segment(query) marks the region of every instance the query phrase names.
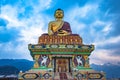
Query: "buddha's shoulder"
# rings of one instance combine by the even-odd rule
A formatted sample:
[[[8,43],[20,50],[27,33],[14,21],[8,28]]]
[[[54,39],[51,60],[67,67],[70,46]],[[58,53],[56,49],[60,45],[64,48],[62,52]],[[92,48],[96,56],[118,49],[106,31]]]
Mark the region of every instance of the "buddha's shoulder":
[[[69,25],[69,22],[65,21],[64,22],[64,23],[68,23]]]
[[[68,24],[69,26],[69,22],[65,21],[64,20],[64,24]]]

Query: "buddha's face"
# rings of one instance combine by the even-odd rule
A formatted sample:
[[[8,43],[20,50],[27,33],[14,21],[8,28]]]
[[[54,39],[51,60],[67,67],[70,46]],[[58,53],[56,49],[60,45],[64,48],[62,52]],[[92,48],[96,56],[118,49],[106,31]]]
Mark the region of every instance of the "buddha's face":
[[[63,18],[64,14],[62,10],[57,10],[55,13],[55,18]]]

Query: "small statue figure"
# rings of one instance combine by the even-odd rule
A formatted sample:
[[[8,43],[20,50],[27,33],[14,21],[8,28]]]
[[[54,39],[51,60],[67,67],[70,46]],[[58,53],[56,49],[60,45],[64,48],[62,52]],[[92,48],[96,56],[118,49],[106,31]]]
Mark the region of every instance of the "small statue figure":
[[[44,66],[42,65],[46,66],[46,61],[47,63],[48,56],[44,56],[46,55],[42,56],[41,55],[42,61],[41,62],[41,66]]]
[[[76,61],[77,59],[78,66],[82,66],[83,64],[82,60],[82,56],[76,56]]]
[[[52,21],[49,23],[48,32],[49,35],[58,35],[62,36],[63,35],[67,35],[72,34],[71,27],[70,29],[70,24],[69,23],[62,20],[64,16],[64,11],[60,9],[57,9],[55,12],[54,17],[57,19],[54,21]]]

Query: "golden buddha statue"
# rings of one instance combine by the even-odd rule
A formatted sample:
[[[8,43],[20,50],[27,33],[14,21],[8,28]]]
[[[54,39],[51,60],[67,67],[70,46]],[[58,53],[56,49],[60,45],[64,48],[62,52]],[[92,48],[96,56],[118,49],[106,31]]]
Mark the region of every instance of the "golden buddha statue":
[[[52,21],[49,23],[48,32],[49,35],[58,35],[63,36],[64,35],[68,35],[72,34],[71,27],[70,29],[70,24],[69,23],[62,20],[64,16],[64,11],[60,9],[58,9],[55,11],[54,18],[55,16],[55,21]]]

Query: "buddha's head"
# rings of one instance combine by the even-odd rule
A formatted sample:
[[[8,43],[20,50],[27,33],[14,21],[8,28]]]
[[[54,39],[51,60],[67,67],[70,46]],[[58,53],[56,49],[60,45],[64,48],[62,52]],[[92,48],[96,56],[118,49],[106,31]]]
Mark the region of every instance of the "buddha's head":
[[[57,9],[54,14],[54,17],[57,19],[62,19],[64,16],[64,11],[61,9]]]

